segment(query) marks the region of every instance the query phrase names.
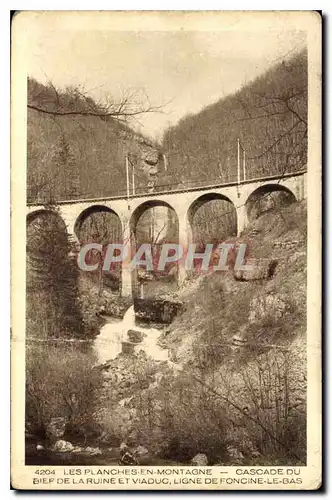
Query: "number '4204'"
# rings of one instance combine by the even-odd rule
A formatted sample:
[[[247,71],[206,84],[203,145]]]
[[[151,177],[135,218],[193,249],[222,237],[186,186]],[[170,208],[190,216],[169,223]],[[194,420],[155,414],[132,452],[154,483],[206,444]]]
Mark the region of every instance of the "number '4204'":
[[[35,472],[35,474],[44,475],[48,475],[55,474],[55,470],[48,469],[44,469],[40,470],[37,469]]]

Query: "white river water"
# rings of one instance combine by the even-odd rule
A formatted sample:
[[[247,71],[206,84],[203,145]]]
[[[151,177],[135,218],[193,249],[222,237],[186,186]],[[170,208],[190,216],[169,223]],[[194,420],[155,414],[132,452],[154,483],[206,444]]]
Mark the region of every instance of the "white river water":
[[[143,327],[136,325],[135,318],[134,306],[131,306],[126,312],[122,320],[117,320],[111,319],[100,329],[100,333],[96,338],[94,342],[94,349],[100,364],[116,357],[122,351],[122,342],[128,340],[127,333],[129,329],[143,332],[143,341],[137,346],[138,350],[142,350],[149,356],[155,360],[164,361],[169,359],[169,354],[167,349],[162,349],[157,343],[158,339],[161,334],[161,330],[147,326],[148,327]]]

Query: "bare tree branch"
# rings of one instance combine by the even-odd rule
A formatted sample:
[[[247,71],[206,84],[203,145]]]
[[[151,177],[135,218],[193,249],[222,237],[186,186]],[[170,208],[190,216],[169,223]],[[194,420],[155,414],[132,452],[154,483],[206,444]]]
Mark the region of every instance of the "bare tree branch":
[[[289,135],[289,133],[293,130],[299,125],[300,121],[297,121],[296,123],[285,132],[278,137],[271,145],[260,154],[255,156],[249,157],[248,155],[247,159],[251,160],[254,159],[258,159],[264,156],[270,151],[278,144],[282,141],[282,139]]]
[[[57,116],[65,116],[76,115],[85,116],[108,117],[132,117],[140,115],[145,113],[158,112],[162,113],[162,105],[148,108],[144,108],[133,111],[129,111],[123,110],[123,104],[120,105],[118,110],[109,111],[103,112],[81,111],[61,111],[49,110],[32,105],[28,103],[27,107],[36,111],[50,115]]]
[[[54,99],[50,99],[47,95],[39,95],[38,103],[28,101],[28,108],[38,112],[53,116],[91,116],[103,118],[112,117],[116,119],[125,121],[131,118],[135,118],[146,113],[164,113],[163,108],[170,103],[165,103],[158,105],[152,105],[144,89],[123,90],[122,95],[117,102],[112,96],[106,94],[104,102],[97,102],[89,96],[89,92],[79,87],[69,87],[63,91],[58,90],[50,80],[47,85],[52,91],[54,95]],[[46,106],[40,105],[40,101],[44,101]]]

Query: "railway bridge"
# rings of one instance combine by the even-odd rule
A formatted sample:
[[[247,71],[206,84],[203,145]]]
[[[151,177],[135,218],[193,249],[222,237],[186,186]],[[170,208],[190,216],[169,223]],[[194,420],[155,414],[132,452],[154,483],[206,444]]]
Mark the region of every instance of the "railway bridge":
[[[207,185],[173,190],[107,197],[99,198],[64,200],[57,202],[59,213],[67,228],[68,234],[78,239],[79,228],[83,221],[90,215],[99,211],[109,211],[117,215],[121,223],[122,229],[123,241],[130,243],[130,233],[134,231],[138,220],[142,213],[149,208],[157,206],[164,206],[174,210],[178,220],[179,236],[179,242],[185,247],[190,243],[192,236],[192,221],[196,210],[206,202],[215,199],[221,199],[232,203],[235,209],[237,218],[237,234],[240,235],[247,225],[249,220],[248,213],[249,206],[252,201],[268,193],[279,191],[285,192],[291,195],[295,202],[307,198],[307,172],[303,170],[296,172],[276,175],[220,184]],[[122,295],[131,294],[132,284],[132,272],[123,264],[122,269]],[[47,206],[32,203],[27,205],[27,223],[31,221],[37,216],[48,211]],[[185,270],[179,269],[179,281],[184,280]]]

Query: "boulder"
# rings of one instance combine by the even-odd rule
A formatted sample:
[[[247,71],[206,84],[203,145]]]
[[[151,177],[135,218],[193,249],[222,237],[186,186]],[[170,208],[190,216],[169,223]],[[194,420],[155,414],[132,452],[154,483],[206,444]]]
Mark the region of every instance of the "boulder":
[[[129,341],[134,343],[138,343],[142,342],[144,333],[136,330],[130,329],[127,333]]]
[[[266,259],[262,258],[258,259],[251,258],[246,260],[246,265],[249,265],[253,268],[249,270],[234,270],[234,279],[238,281],[248,281],[270,279],[273,277],[276,268],[278,264],[278,261],[274,259]]]
[[[208,465],[208,459],[206,455],[202,453],[197,453],[191,460],[191,465],[196,466],[204,466]]]
[[[146,147],[142,153],[141,157],[147,165],[154,167],[158,164],[159,158],[159,152],[155,149],[149,148],[148,150]],[[158,168],[154,169],[149,169],[149,173],[155,176],[158,172]]]
[[[62,440],[59,440],[55,442],[51,449],[55,452],[71,452],[74,450],[74,446],[70,442]]]
[[[66,427],[67,421],[66,417],[54,417],[45,425],[46,435],[50,441],[56,441],[58,440],[64,436]]]

